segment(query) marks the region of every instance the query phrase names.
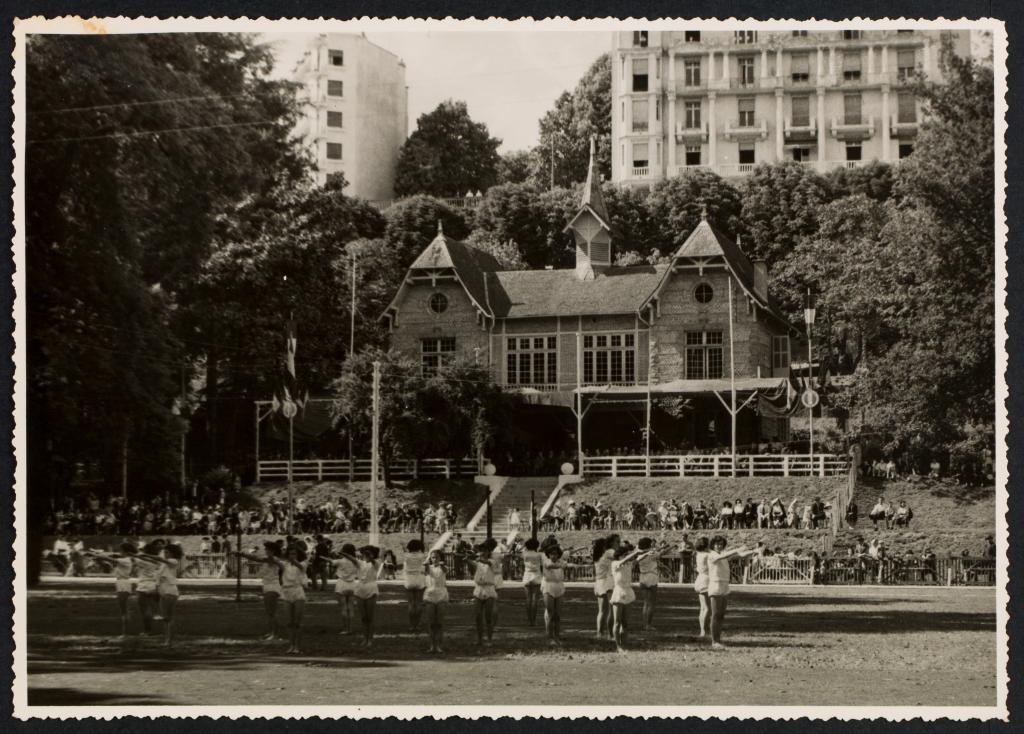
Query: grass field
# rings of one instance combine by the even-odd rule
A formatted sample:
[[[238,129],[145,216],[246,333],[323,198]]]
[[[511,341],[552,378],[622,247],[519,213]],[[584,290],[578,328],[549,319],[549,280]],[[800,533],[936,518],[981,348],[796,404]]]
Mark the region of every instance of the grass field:
[[[475,648],[469,586],[453,587],[446,620],[446,654],[440,658],[426,654],[427,638],[407,633],[406,609],[400,587],[384,584],[378,606],[378,640],[372,652],[359,651],[354,638],[340,635],[336,603],[328,593],[312,592],[307,607],[303,656],[285,656],[286,643],[260,641],[264,623],[256,588],[247,588],[239,605],[230,587],[185,587],[178,608],[180,644],[166,652],[155,638],[134,636],[120,642],[115,602],[108,586],[92,587],[52,582],[28,593],[29,705],[383,705],[410,704],[473,705],[995,705],[995,590],[967,589],[740,587],[733,590],[725,638],[729,648],[714,652],[696,636],[696,598],[690,589],[662,588],[655,633],[632,635],[629,653],[619,654],[591,634],[595,604],[589,588],[570,588],[563,605],[565,649],[548,649],[541,629],[526,627],[521,589],[510,586],[501,591],[499,624],[493,648]],[[631,611],[635,627],[639,604]]]

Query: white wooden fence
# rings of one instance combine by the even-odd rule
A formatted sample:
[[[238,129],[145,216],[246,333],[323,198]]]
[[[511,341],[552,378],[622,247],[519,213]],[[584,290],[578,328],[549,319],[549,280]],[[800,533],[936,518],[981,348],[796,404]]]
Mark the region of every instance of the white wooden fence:
[[[292,481],[328,481],[332,480],[369,481],[371,477],[371,459],[339,460],[296,460],[292,462]],[[424,478],[448,478],[458,475],[472,477],[480,472],[477,459],[468,457],[458,461],[442,459],[401,460],[391,462],[388,467],[391,477],[397,479]],[[256,481],[286,481],[288,477],[288,460],[260,460],[257,464]]]
[[[677,477],[700,476],[706,477],[759,476],[809,476],[828,477],[844,475],[848,471],[849,461],[848,457],[832,454],[818,454],[810,455],[788,454],[784,455],[737,455],[733,467],[733,456],[727,455],[588,456],[583,459],[583,474],[587,476],[634,477]]]

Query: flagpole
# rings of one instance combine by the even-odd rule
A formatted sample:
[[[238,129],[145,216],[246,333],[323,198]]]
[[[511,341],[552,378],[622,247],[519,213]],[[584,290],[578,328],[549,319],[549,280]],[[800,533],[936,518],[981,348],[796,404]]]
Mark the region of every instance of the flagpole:
[[[350,246],[351,262],[351,288],[350,323],[350,347],[348,359],[351,359],[355,351],[355,325],[356,303],[356,255],[355,248]],[[353,459],[353,430],[350,420],[348,428],[348,457],[351,471]]]
[[[371,466],[370,495],[370,537],[369,541],[371,545],[378,545],[379,539],[377,495],[377,488],[379,464],[379,401],[380,379],[380,361],[373,361],[372,427]]]
[[[729,317],[729,328],[731,403],[731,430],[732,476],[736,477],[736,398],[735,375],[734,346],[733,321],[733,299],[732,278],[729,274],[728,281]]]
[[[288,507],[287,534],[292,536],[294,510],[293,487],[293,430],[294,416],[289,418],[289,451],[288,474]]]

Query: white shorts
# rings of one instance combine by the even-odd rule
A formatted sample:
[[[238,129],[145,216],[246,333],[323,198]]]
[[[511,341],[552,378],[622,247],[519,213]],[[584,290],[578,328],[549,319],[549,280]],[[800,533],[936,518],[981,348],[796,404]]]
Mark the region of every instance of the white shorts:
[[[424,574],[414,574],[406,576],[404,583],[404,588],[407,590],[420,590],[424,589],[426,585]]]
[[[565,592],[565,587],[563,582],[544,582],[541,586],[543,594],[550,596],[553,598],[560,598],[564,596]]]
[[[274,594],[278,596],[278,597],[282,596],[282,587],[279,585],[264,585],[261,592],[265,595],[270,594]]]
[[[613,590],[614,582],[611,578],[603,580],[595,581],[594,592],[596,596],[600,597]]]
[[[122,593],[132,593],[132,579],[115,579],[115,592],[119,594]]]
[[[730,590],[728,581],[723,581],[718,580],[714,581],[709,581],[707,592],[709,596],[727,596]]]
[[[535,586],[541,584],[542,576],[535,572],[524,572],[522,583],[523,586]]]
[[[161,585],[158,590],[161,597],[178,597],[180,593],[178,587],[175,585]]]
[[[305,601],[306,597],[304,589],[300,586],[291,586],[287,587],[282,587],[281,597],[285,602],[292,603],[301,601]]]
[[[423,597],[423,602],[435,604],[447,602],[449,601],[449,594],[447,588],[443,588],[439,589],[430,589],[425,591]]]
[[[371,584],[357,584],[354,591],[355,597],[362,599],[369,599],[375,597],[378,593],[378,588],[376,583]]]
[[[694,583],[694,589],[697,594],[708,593],[709,578],[705,575],[698,575]]]
[[[354,580],[337,579],[335,584],[334,593],[337,594],[350,594],[354,593],[357,587],[357,582]]]
[[[650,574],[641,574],[639,581],[639,586],[650,588],[659,586],[659,576],[656,572]]]
[[[473,596],[478,599],[484,600],[497,598],[497,592],[495,586],[474,586]]]
[[[611,604],[629,604],[635,601],[636,596],[635,593],[631,587],[627,587],[615,586],[612,592],[611,599]]]
[[[156,584],[150,581],[139,581],[136,587],[136,591],[141,594],[156,594],[157,592]]]

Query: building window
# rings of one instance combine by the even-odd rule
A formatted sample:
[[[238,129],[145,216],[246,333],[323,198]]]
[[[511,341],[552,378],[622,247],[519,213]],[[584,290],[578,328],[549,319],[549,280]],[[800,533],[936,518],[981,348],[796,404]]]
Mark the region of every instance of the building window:
[[[746,128],[755,127],[755,99],[751,97],[738,98],[739,127]]]
[[[341,50],[329,50],[328,52],[330,65],[339,67],[344,66],[344,52]]]
[[[558,383],[557,370],[557,336],[523,336],[507,338],[506,371],[506,383],[510,385],[554,385]]]
[[[698,59],[686,59],[684,62],[684,85],[688,87],[693,87],[700,86],[701,82],[701,61]]]
[[[844,95],[844,124],[849,125],[858,125],[862,124],[861,107],[861,95],[859,94],[848,94]]]
[[[437,315],[444,313],[447,309],[448,305],[448,299],[443,293],[434,293],[429,298],[428,303],[430,310]]]
[[[712,287],[707,283],[701,283],[694,289],[694,297],[697,302],[701,304],[708,304],[713,298],[714,292]]]
[[[648,47],[649,37],[647,31],[633,31],[633,46],[644,48]]]
[[[701,129],[701,101],[686,101],[684,104],[684,120],[686,129]]]
[[[647,141],[634,141],[632,146],[633,150],[633,168],[645,168],[649,166],[649,145]]]
[[[784,369],[789,367],[791,362],[790,353],[790,340],[788,335],[776,335],[772,337],[772,369]]]
[[[793,127],[810,127],[810,122],[809,112],[810,108],[810,98],[806,96],[794,96],[791,101],[791,123]]]
[[[583,382],[589,384],[598,384],[621,383],[634,384],[636,380],[636,354],[635,337],[633,333],[624,333],[620,334],[583,335]]]
[[[755,83],[754,68],[754,57],[741,57],[738,59],[739,79],[740,86],[750,86]]]
[[[684,43],[701,43],[701,31],[684,31]]]
[[[326,142],[326,158],[329,160],[342,160],[342,144],[335,142]]]
[[[842,30],[842,36],[843,40],[857,40],[861,39],[862,35],[862,31],[858,30]]]
[[[799,162],[804,162],[812,160],[811,155],[811,148],[804,146],[799,146],[791,149],[792,160]]]
[[[632,92],[648,92],[648,58],[636,58],[632,60]]]
[[[697,166],[701,165],[701,146],[697,145],[687,145],[685,149],[685,166]]]
[[[632,102],[632,132],[646,132],[649,127],[649,113],[648,100],[644,99],[634,99]]]
[[[857,81],[861,79],[861,55],[860,51],[847,51],[843,53],[843,77],[844,81]]]
[[[791,56],[791,78],[794,83],[803,83],[809,81],[809,54],[795,54]]]
[[[327,126],[333,128],[343,128],[343,113],[339,111],[327,111]]]
[[[342,80],[327,80],[327,95],[333,97],[343,97],[344,85]]]
[[[421,340],[421,373],[423,377],[431,377],[437,374],[440,368],[451,363],[454,357],[456,341],[454,337],[441,337],[437,338],[427,338]]]
[[[808,36],[808,32],[806,30],[798,31],[792,31],[792,37],[806,37]]]
[[[692,331],[686,331],[686,379],[720,379],[723,375],[723,331],[696,332]]]
[[[913,123],[917,121],[916,110],[916,100],[914,94],[906,92],[900,92],[897,97],[898,109],[898,122],[903,123]]]
[[[898,153],[899,159],[903,159],[909,156],[913,153],[914,148],[913,144],[909,143],[900,143],[898,147]]]
[[[738,160],[741,165],[751,165],[756,163],[755,154],[755,147],[754,143],[740,143],[738,147]]]
[[[846,148],[846,161],[851,162],[857,162],[862,160],[862,145],[859,143],[847,143]]]
[[[915,73],[916,67],[916,57],[914,49],[901,49],[897,51],[897,76],[898,80],[903,82],[911,80]]]
[[[734,42],[738,44],[752,44],[757,42],[757,31],[734,31]]]

